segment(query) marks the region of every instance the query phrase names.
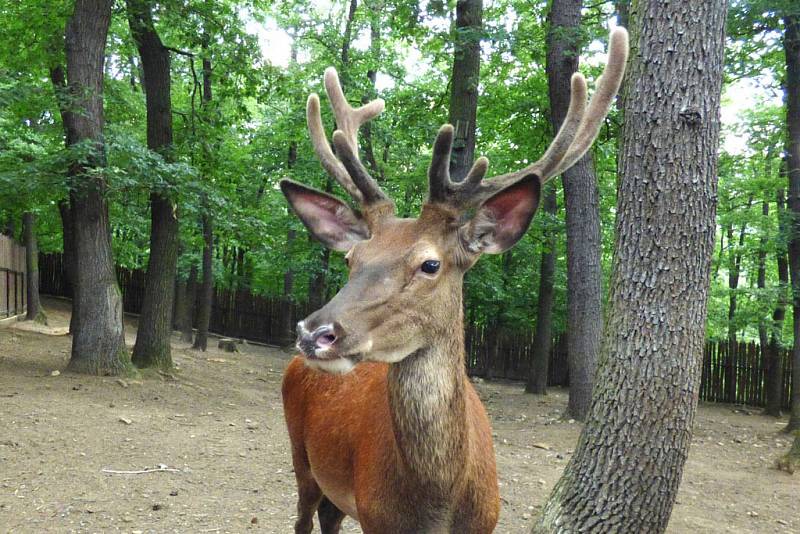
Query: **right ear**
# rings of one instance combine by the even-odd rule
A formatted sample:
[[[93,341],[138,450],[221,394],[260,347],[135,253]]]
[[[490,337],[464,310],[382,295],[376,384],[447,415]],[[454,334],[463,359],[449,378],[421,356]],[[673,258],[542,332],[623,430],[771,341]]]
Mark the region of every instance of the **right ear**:
[[[340,251],[348,251],[356,242],[369,239],[370,232],[361,214],[351,209],[348,205],[336,198],[323,192],[310,188],[288,179],[282,179],[279,184],[284,195],[295,212],[314,237],[328,247]]]

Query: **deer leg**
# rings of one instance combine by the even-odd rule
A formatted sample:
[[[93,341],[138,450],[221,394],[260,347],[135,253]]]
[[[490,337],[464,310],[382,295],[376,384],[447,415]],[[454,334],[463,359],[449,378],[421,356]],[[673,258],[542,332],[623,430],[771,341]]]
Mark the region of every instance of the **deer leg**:
[[[295,534],[310,534],[313,529],[313,517],[324,495],[313,477],[305,448],[300,440],[292,439],[292,461],[295,473],[298,491],[297,512],[298,516],[294,526]],[[290,437],[294,438],[291,433],[290,427]]]
[[[317,512],[322,534],[339,534],[340,530],[341,524],[346,514],[333,504],[327,497],[323,496],[318,506]]]
[[[310,534],[313,529],[313,518],[314,514],[317,510],[323,495],[321,490],[309,472],[302,474],[296,470],[298,489],[298,500],[297,507],[298,517],[295,523],[295,534]]]

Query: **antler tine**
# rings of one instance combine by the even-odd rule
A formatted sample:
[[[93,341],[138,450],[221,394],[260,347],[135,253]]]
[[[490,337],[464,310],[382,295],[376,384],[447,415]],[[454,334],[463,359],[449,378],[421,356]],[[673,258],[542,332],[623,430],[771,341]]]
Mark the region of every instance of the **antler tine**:
[[[598,82],[598,86],[590,102],[586,113],[567,152],[556,168],[551,171],[542,181],[561,173],[573,165],[588,151],[598,134],[601,126],[610,109],[615,97],[618,92],[626,67],[628,52],[628,33],[624,28],[618,27],[610,34],[608,60],[602,76]]]
[[[315,151],[323,167],[348,193],[356,202],[363,203],[363,196],[347,172],[344,166],[336,157],[331,149],[324,131],[321,118],[319,97],[315,94],[311,94],[308,99],[307,104],[307,122],[311,140]]]
[[[571,94],[569,107],[563,123],[552,143],[540,159],[520,170],[491,178],[487,180],[481,180],[488,164],[484,158],[477,160],[465,181],[459,184],[451,184],[452,198],[447,201],[457,206],[476,206],[495,193],[532,174],[536,175],[542,183],[563,172],[574,164],[591,146],[599,131],[600,126],[608,112],[619,89],[625,69],[628,52],[628,33],[624,28],[618,27],[610,34],[608,60],[593,97],[587,105],[587,83],[580,73],[573,74],[571,81]]]
[[[453,183],[450,179],[449,168],[454,132],[452,125],[446,123],[440,129],[434,142],[432,160],[428,170],[429,182],[429,191],[428,202],[446,203],[458,209],[470,206],[469,200],[480,187],[488,166],[488,159],[482,156],[476,160],[464,180],[465,181]]]
[[[570,101],[567,113],[557,134],[544,154],[540,159],[520,170],[490,178],[482,183],[475,196],[474,203],[478,204],[496,192],[530,174],[536,174],[543,183],[552,176],[552,169],[556,168],[567,152],[574,140],[585,112],[587,104],[587,85],[584,77],[579,73],[574,73],[571,79],[571,92]]]
[[[449,124],[445,124],[440,129],[434,143],[431,163],[428,170],[429,186],[429,202],[445,202],[448,198],[453,184],[450,180],[449,169],[450,160],[454,131],[453,126]]]
[[[336,149],[342,161],[335,156],[328,142],[322,123],[319,99],[316,94],[309,95],[307,106],[307,120],[312,143],[321,163],[326,170],[348,193],[357,202],[361,204],[374,202],[388,199],[375,181],[369,175],[359,158],[357,137],[359,129],[363,124],[381,113],[385,105],[383,99],[376,99],[358,108],[353,108],[347,101],[342,90],[337,73],[333,67],[329,67],[324,73],[324,82],[338,129],[333,138]]]
[[[453,133],[453,126],[445,125],[441,128],[434,144],[433,157],[429,172],[429,202],[442,202],[459,209],[477,205],[496,192],[530,174],[540,176],[556,166],[564,156],[573,139],[586,107],[586,83],[582,75],[576,73],[572,78],[572,87],[571,98],[567,114],[560,130],[542,158],[521,170],[494,177],[489,180],[483,180],[488,168],[488,159],[482,156],[476,160],[462,183],[452,183],[449,178],[449,162]]]
[[[357,136],[359,128],[366,122],[377,116],[384,110],[385,104],[382,99],[376,99],[356,109],[348,103],[342,90],[337,71],[332,67],[325,69],[324,78],[325,87],[335,118],[338,129],[344,133],[348,144],[352,147],[354,153],[358,159],[358,149]]]
[[[532,172],[538,175],[543,183],[553,175],[552,171],[563,159],[573,142],[584,118],[587,106],[587,96],[588,90],[586,81],[583,75],[577,72],[572,75],[571,82],[571,93],[570,102],[567,113],[555,138],[542,157],[536,162],[523,170],[527,174]]]
[[[352,180],[363,195],[363,203],[368,205],[388,200],[388,198],[368,172],[358,158],[356,153],[347,138],[347,134],[340,130],[336,130],[333,135],[333,142],[337,152],[339,155]]]

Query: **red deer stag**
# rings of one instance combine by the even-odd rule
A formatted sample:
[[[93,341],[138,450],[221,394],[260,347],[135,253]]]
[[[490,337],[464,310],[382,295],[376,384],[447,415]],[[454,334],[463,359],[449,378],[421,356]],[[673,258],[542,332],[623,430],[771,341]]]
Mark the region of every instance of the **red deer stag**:
[[[396,219],[394,205],[368,173],[358,156],[357,134],[360,126],[383,111],[383,101],[376,100],[354,110],[345,99],[334,68],[325,71],[325,85],[339,130],[333,133],[334,156],[322,127],[319,98],[312,93],[307,103],[307,117],[312,143],[322,164],[362,208],[359,212],[330,195],[284,179],[280,187],[295,212],[316,238],[332,249],[345,252],[350,273],[348,282],[330,302],[297,325],[299,355],[290,362],[283,379],[283,400],[298,488],[297,534],[312,532],[314,511],[318,511],[322,533],[337,533],[346,514],[360,521],[364,533],[491,533],[499,516],[499,496],[491,431],[487,415],[465,372],[462,303],[463,276],[483,253],[500,253],[512,247],[524,234],[538,205],[541,184],[574,164],[591,146],[620,86],[628,50],[626,30],[612,31],[607,65],[592,100],[586,105],[587,84],[580,74],[573,75],[568,116],[543,158],[519,171],[483,180],[489,161],[478,158],[463,182],[451,182],[448,171],[454,127],[444,124],[436,138],[429,172],[429,194],[418,219]]]

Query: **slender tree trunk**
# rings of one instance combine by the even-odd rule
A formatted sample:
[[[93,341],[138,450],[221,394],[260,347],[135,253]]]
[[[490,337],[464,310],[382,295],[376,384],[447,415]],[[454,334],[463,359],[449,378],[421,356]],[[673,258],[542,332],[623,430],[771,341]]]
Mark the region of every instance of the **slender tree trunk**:
[[[371,91],[362,97],[362,104],[365,104],[376,97],[377,68],[381,63],[381,47],[380,18],[384,5],[382,0],[372,0],[368,6],[370,21],[370,67],[367,71],[367,77],[371,87]],[[372,132],[373,121],[367,121],[361,128],[362,136],[364,143],[364,151],[365,159],[375,179],[380,182],[384,179],[384,170],[377,160],[375,154]]]
[[[783,391],[783,368],[781,355],[783,322],[785,318],[786,305],[788,301],[787,290],[789,283],[788,261],[785,247],[779,244],[776,251],[779,283],[779,294],[777,303],[772,316],[773,323],[767,352],[766,401],[765,415],[780,416],[781,414]],[[784,238],[786,234],[784,190],[780,189],[777,194],[777,213],[779,224],[779,243],[784,243]]]
[[[66,280],[67,294],[72,298],[75,274],[74,233],[74,226],[69,204],[69,200],[61,200],[58,204],[59,211],[62,224],[62,243],[64,272]]]
[[[482,0],[456,0],[456,18],[453,42],[454,52],[449,110],[449,121],[454,127],[454,137],[450,167],[450,173],[453,181],[462,181],[473,163],[476,138],[476,123],[480,67],[480,44],[482,33]]]
[[[734,250],[733,246],[734,242],[733,226],[728,226],[727,232],[730,251],[728,271],[729,273],[729,299],[728,322],[728,341],[731,346],[731,350],[735,350],[735,346],[737,342],[735,316],[737,308],[737,293],[741,270],[742,255],[747,225],[743,223],[739,232],[738,241],[738,245]],[[752,195],[748,201],[745,209],[749,210],[752,203]]]
[[[173,329],[181,332],[184,330],[187,319],[187,311],[188,305],[186,296],[187,282],[176,278],[175,295],[175,301],[173,319]]]
[[[202,224],[203,239],[204,243],[202,261],[202,281],[200,289],[197,317],[198,321],[198,329],[193,348],[197,350],[206,351],[207,347],[207,340],[213,302],[213,285],[214,281],[213,268],[213,247],[214,239],[213,220],[207,196],[204,196],[202,203],[203,207]],[[209,107],[213,97],[212,90],[212,65],[208,48],[208,35],[203,35],[203,90],[202,99],[206,120],[212,122],[212,111]],[[213,155],[209,147],[210,141],[205,139],[203,145],[204,166],[207,175],[209,174]]]
[[[293,250],[296,237],[296,231],[290,227],[287,232],[286,254],[289,261],[286,269],[284,273],[283,288],[283,298],[281,314],[282,318],[280,337],[282,343],[290,344],[295,338],[295,323],[292,314],[292,308],[294,289]],[[293,169],[296,163],[297,157],[297,143],[292,141],[289,146],[287,157],[287,169]]]
[[[35,226],[35,215],[31,212],[25,212],[23,215],[23,232],[26,260],[26,297],[27,309],[26,320],[31,320],[46,324],[48,319],[40,303],[39,290],[38,247]]]
[[[529,374],[525,389],[527,393],[539,394],[543,395],[547,393],[547,385],[549,373],[549,362],[552,345],[552,312],[554,296],[555,254],[555,231],[550,227],[546,227],[540,266],[540,273],[537,308],[537,319],[531,355]],[[556,190],[554,186],[550,185],[545,194],[542,208],[544,213],[551,217],[555,217],[557,210]]]
[[[569,329],[567,344],[570,384],[567,414],[575,419],[584,420],[590,407],[593,379],[602,330],[602,279],[600,241],[599,192],[590,152],[563,175],[567,239],[567,322]],[[551,120],[554,131],[558,131],[566,115],[569,103],[571,75],[577,70],[580,45],[581,0],[554,0],[551,7],[546,66],[551,107]]]
[[[202,282],[201,282],[198,302],[197,317],[198,329],[194,344],[193,349],[204,351],[207,349],[207,340],[213,300],[213,221],[210,215],[204,214],[202,218],[203,235],[204,245],[202,263]]]
[[[609,304],[591,409],[576,449],[533,529],[535,533],[600,532],[661,533],[666,529],[675,499],[691,440],[691,431],[697,404],[705,331],[710,268],[716,230],[717,158],[726,4],[725,0],[691,0],[687,2],[639,1],[631,9],[633,45],[626,81],[621,174],[617,204],[615,255],[610,287]]]
[[[766,287],[766,268],[767,246],[767,239],[766,235],[762,235],[760,239],[757,255],[757,278],[756,285],[762,295]],[[766,318],[762,318],[759,322],[758,328],[760,348],[762,352],[762,357],[766,360],[766,354],[768,351],[769,338]],[[769,216],[769,202],[765,200],[762,203],[762,215],[764,220],[767,220]]]
[[[197,266],[192,264],[186,284],[186,293],[185,297],[186,305],[186,317],[181,330],[181,341],[187,343],[192,343],[193,337],[193,327],[196,310],[197,292],[197,279],[198,273]]]
[[[329,266],[330,252],[328,248],[324,248],[321,253],[320,270],[313,274],[309,286],[309,303],[312,309],[318,309],[326,302],[327,290],[327,273]]]
[[[792,15],[784,18],[785,33],[783,42],[785,51],[786,67],[785,100],[786,100],[788,136],[788,155],[787,168],[789,179],[789,208],[792,214],[789,247],[789,257],[793,295],[794,339],[792,355],[793,364],[792,373],[793,386],[791,404],[791,417],[786,431],[800,430],[800,365],[800,16]]]
[[[107,204],[105,199],[106,183],[102,171],[106,165],[104,153],[103,74],[104,52],[111,15],[112,2],[108,0],[76,0],[73,12],[67,23],[65,37],[69,100],[71,111],[66,114],[65,126],[67,145],[71,147],[77,145],[89,147],[90,151],[84,158],[71,164],[68,172],[72,187],[70,211],[73,215],[75,265],[72,332],[73,336],[72,351],[68,369],[75,372],[103,375],[124,375],[133,372],[124,337],[122,297],[116,279],[113,262]]]
[[[134,363],[139,367],[156,367],[169,370],[172,366],[170,341],[171,337],[175,279],[177,267],[178,245],[178,222],[175,205],[163,192],[155,190],[150,194],[151,220],[150,253],[141,313],[133,356]],[[159,153],[169,162],[172,158],[173,139],[170,82],[170,53],[163,45],[153,25],[150,2],[143,0],[127,0],[128,19],[132,35],[137,45],[144,72],[143,85],[146,89],[147,125],[147,138],[148,148]]]

